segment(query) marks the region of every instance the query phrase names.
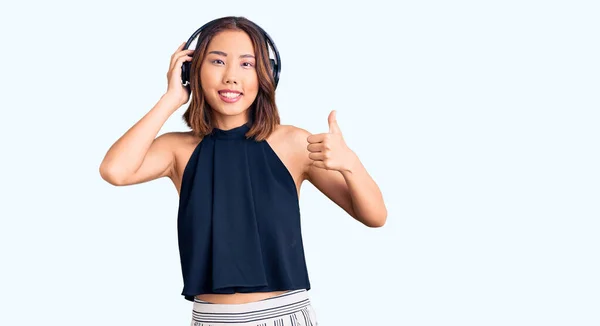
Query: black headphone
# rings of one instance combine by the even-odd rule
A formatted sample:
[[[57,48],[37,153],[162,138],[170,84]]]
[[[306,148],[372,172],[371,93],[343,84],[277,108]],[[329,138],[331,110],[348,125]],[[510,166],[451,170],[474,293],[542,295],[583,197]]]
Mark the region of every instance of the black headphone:
[[[254,24],[262,33],[266,40],[267,46],[267,52],[269,46],[271,47],[273,54],[274,52],[275,59],[269,59],[276,89],[279,80],[279,76],[281,71],[281,63],[280,56],[275,44],[271,38],[261,27],[256,24]],[[191,69],[191,62],[187,61],[182,64],[182,85],[187,88],[188,91],[190,91],[190,82],[189,84]],[[221,18],[209,22],[205,24],[195,31],[186,43],[182,50],[187,50],[194,40],[201,32],[206,26],[215,22]]]

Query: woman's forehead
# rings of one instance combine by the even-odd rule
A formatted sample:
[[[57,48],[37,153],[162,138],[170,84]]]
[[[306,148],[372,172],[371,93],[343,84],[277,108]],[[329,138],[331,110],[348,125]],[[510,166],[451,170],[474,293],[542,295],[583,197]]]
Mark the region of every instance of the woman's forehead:
[[[224,54],[232,54],[237,55],[254,54],[254,46],[249,36],[246,32],[238,30],[226,30],[220,32],[213,36],[207,47],[208,52],[213,51],[218,51]]]

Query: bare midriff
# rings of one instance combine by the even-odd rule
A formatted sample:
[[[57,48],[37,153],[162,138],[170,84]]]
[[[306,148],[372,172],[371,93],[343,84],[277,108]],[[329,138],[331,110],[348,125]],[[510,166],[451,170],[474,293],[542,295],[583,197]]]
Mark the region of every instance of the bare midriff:
[[[274,292],[263,292],[245,293],[223,294],[207,294],[197,295],[196,299],[212,303],[221,304],[240,304],[258,301],[270,298],[284,293],[289,291],[276,291]]]

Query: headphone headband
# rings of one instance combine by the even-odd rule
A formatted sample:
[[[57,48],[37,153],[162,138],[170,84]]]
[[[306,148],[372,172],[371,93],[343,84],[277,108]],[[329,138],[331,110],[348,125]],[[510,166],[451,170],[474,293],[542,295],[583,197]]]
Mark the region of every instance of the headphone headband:
[[[280,55],[274,42],[267,32],[255,23],[251,22],[261,32],[264,37],[266,41],[267,49],[267,55],[269,55],[269,46],[270,46],[275,57],[275,59],[269,59],[274,80],[275,89],[277,87],[281,70],[281,62]],[[182,64],[182,83],[190,92],[190,86],[191,62],[187,61]],[[184,46],[182,50],[187,50],[192,43],[196,38],[207,26],[216,22],[223,18],[219,18],[206,23],[199,28],[193,33]]]

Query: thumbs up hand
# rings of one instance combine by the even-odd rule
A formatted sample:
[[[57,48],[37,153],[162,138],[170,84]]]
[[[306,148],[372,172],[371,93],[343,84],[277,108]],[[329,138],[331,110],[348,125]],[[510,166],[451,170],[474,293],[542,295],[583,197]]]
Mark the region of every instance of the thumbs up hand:
[[[341,131],[338,124],[337,125],[336,115],[336,111],[334,110],[332,111],[331,111],[328,117],[329,131],[330,134],[340,134],[341,136]]]
[[[307,137],[308,144],[309,158],[313,161],[312,165],[316,167],[328,170],[349,171],[351,166],[355,162],[356,156],[352,150],[347,146],[344,140],[340,129],[336,119],[336,110],[330,112],[328,119],[329,133],[324,133],[311,135]]]

